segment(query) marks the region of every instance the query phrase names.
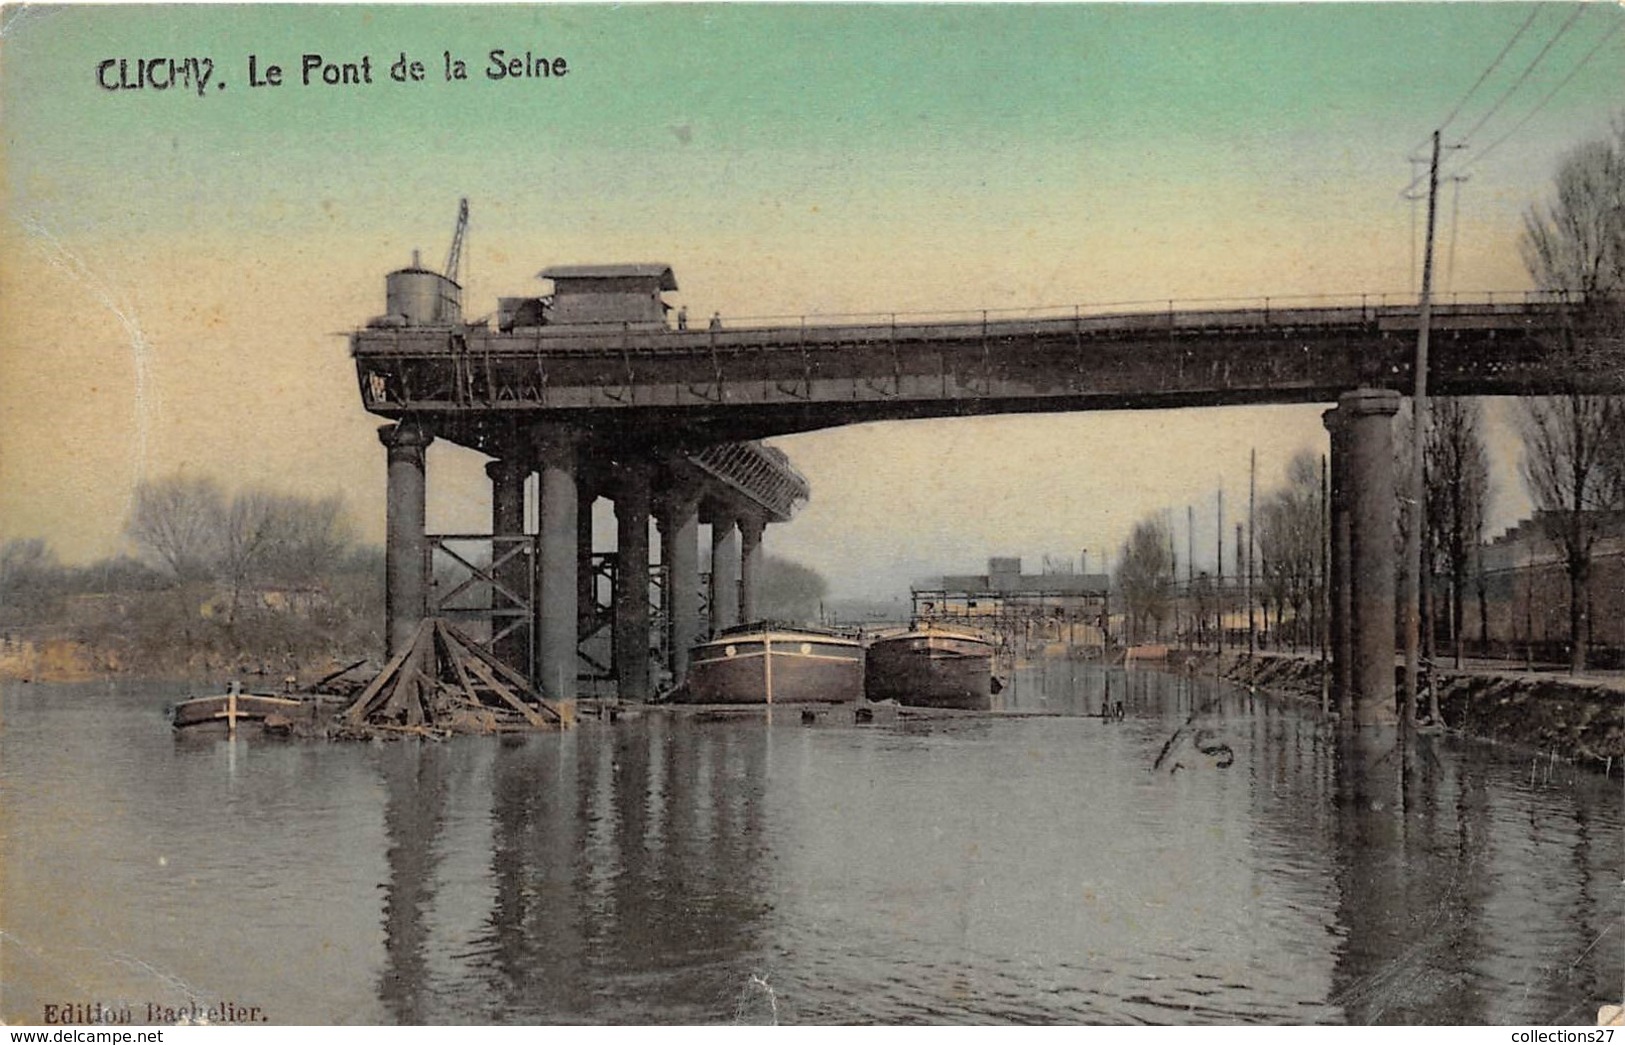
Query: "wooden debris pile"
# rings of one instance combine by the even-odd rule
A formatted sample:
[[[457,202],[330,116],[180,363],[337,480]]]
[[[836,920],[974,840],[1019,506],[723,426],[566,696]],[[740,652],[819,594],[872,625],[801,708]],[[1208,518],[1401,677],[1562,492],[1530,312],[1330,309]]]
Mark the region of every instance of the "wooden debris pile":
[[[308,692],[321,696],[343,698],[348,702],[354,698],[365,686],[366,672],[358,670],[369,666],[369,658],[362,658],[323,676],[308,687]]]
[[[335,722],[334,736],[342,738],[368,738],[393,735],[414,735],[439,739],[454,734],[475,734],[560,728],[568,725],[559,708],[536,693],[524,678],[443,618],[430,617],[422,622],[411,640],[361,692]]]

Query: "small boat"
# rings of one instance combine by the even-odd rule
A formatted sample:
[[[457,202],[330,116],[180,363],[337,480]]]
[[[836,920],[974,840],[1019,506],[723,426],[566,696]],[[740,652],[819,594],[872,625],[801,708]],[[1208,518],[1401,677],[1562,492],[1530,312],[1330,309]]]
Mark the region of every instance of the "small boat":
[[[672,699],[683,704],[855,703],[862,696],[864,676],[864,646],[856,639],[820,629],[761,622],[724,629],[714,638],[693,647],[686,681]]]
[[[213,726],[222,728],[229,734],[234,734],[241,723],[263,727],[279,723],[289,723],[309,716],[312,708],[305,701],[286,697],[242,692],[234,682],[227,693],[193,698],[177,703],[171,710],[172,725],[176,730],[195,729]]]
[[[893,700],[908,706],[982,710],[990,709],[995,684],[992,673],[994,645],[976,633],[925,624],[899,634],[879,637],[868,646],[865,687],[869,701]]]

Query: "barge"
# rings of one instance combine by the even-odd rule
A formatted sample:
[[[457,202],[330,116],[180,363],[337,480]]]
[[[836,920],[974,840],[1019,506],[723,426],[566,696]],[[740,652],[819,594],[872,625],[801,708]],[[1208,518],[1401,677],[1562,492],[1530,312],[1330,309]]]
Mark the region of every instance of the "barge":
[[[876,638],[868,647],[865,674],[865,692],[870,701],[894,700],[905,706],[982,710],[990,710],[995,683],[993,677],[993,644],[978,634],[935,626],[918,626],[904,633]]]
[[[760,622],[725,629],[712,639],[692,648],[687,679],[672,699],[678,703],[705,704],[854,703],[863,697],[865,648],[857,639],[817,629]]]

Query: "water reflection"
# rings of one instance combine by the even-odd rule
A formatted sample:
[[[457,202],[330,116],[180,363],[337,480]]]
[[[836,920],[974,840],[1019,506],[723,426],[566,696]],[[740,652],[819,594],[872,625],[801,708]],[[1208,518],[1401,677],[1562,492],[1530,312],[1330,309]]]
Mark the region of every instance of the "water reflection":
[[[768,736],[765,728],[673,722],[659,717],[635,729],[587,727],[561,738],[538,738],[502,746],[493,761],[492,902],[486,928],[466,959],[485,968],[495,1008],[488,1016],[508,1020],[639,1022],[714,1021],[731,998],[757,949],[759,921],[768,907],[762,877],[762,804]]]
[[[1592,821],[1609,788],[1583,787],[1550,790],[1538,798],[1480,752],[1462,752],[1432,737],[1399,737],[1392,731],[1371,730],[1342,742],[1338,780],[1338,920],[1344,931],[1332,996],[1351,1023],[1422,1023],[1481,1024],[1583,1022],[1618,990],[1619,949],[1601,961],[1588,961],[1601,939],[1618,927],[1618,893],[1606,887],[1611,877],[1595,865]],[[1619,821],[1614,809],[1611,829],[1617,844]]]
[[[435,901],[434,881],[440,850],[440,832],[446,805],[447,773],[445,752],[438,745],[392,744],[379,760],[386,794],[384,817],[389,875],[384,901],[385,966],[379,984],[379,998],[396,1023],[415,1026],[429,1021],[431,1012],[425,917]]]
[[[262,1005],[275,1022],[1108,1022],[1582,1023],[1620,990],[1621,812],[1616,786],[1576,771],[1439,738],[1342,737],[1316,714],[1197,678],[1057,662],[1013,675],[1007,706],[1029,714],[883,723],[700,721],[661,713],[552,736],[375,745],[175,743],[150,693],[42,686],[8,698],[0,749],[0,792],[8,837],[0,857],[7,948],[0,949],[0,1017],[37,1022],[39,1004],[66,994],[137,1001],[170,987]],[[1225,767],[1193,745],[1158,767],[1163,747],[1200,729],[1234,754]]]

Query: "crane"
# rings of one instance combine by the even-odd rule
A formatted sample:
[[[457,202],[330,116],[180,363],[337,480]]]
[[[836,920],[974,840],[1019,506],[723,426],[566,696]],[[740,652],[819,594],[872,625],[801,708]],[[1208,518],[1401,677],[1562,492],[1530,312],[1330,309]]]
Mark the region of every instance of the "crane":
[[[461,198],[459,206],[458,214],[451,243],[443,271],[444,277],[454,283],[458,283],[458,279],[464,242],[468,221],[469,210],[467,198]]]

